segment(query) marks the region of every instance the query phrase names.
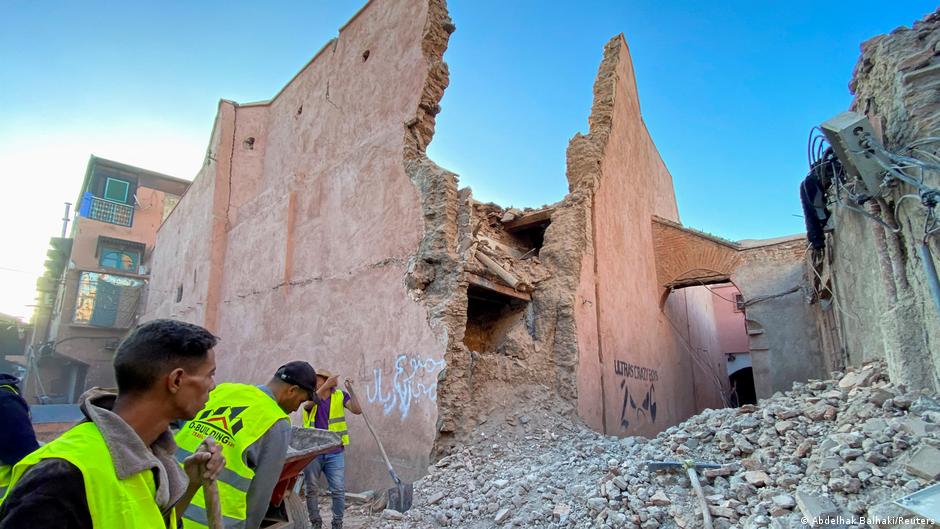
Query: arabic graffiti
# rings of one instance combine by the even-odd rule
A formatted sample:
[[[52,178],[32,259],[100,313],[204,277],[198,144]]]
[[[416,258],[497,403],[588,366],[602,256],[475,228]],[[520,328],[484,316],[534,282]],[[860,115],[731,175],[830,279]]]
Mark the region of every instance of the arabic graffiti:
[[[655,393],[655,382],[659,380],[658,373],[655,369],[645,368],[619,361],[615,361],[615,374],[621,377],[620,388],[623,392],[623,396],[620,419],[622,429],[628,429],[631,424],[631,419],[636,420],[643,418],[655,424],[657,412],[657,405]],[[629,382],[630,378],[643,381],[651,382],[646,390],[631,394]],[[636,400],[642,397],[642,401],[638,405]]]
[[[391,416],[396,410],[403,421],[407,417],[413,405],[423,399],[433,402],[437,397],[437,375],[445,366],[445,361],[402,354],[396,358],[390,385],[386,389],[381,368],[374,368],[373,373],[373,385],[367,388],[367,396],[369,403],[380,403],[386,416]]]

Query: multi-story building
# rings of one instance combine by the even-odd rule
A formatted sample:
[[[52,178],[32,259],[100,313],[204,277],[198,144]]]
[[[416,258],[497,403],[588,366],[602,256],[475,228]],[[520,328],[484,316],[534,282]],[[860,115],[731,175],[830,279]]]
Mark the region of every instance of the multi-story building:
[[[69,238],[55,238],[51,240],[46,274],[38,281],[38,304],[34,318],[35,330],[30,344],[27,395],[41,403],[71,403],[88,387],[114,385],[111,362],[114,349],[122,337],[137,321],[149,275],[145,261],[155,244],[157,230],[189,186],[189,182],[159,173],[92,156],[88,164]]]

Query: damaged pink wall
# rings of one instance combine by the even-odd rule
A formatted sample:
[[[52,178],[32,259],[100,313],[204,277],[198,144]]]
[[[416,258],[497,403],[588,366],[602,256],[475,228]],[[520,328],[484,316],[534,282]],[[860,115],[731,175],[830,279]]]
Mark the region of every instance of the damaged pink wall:
[[[576,313],[579,349],[578,410],[589,424],[612,435],[652,435],[706,407],[721,403],[716,383],[698,385],[696,392],[688,391],[697,380],[710,377],[702,368],[694,365],[685,342],[709,355],[719,350],[710,296],[679,291],[665,305],[664,312],[659,312],[661,290],[657,277],[650,219],[653,215],[679,222],[671,178],[642,120],[631,61],[625,40],[620,35],[607,45],[596,85],[589,140],[598,141],[600,173],[595,191],[591,223],[593,243],[583,261]]]
[[[421,48],[428,8],[427,1],[370,2],[271,102],[244,106],[222,102],[212,149],[215,160],[200,176],[163,227],[153,260],[155,280],[147,317],[175,316],[210,325],[222,339],[217,351],[218,381],[265,383],[279,365],[297,358],[354,380],[361,399],[403,479],[413,480],[425,472],[435,435],[437,377],[444,366],[443,345],[428,326],[426,309],[409,298],[403,282],[409,259],[415,252],[424,232],[419,194],[403,169],[404,124],[415,116],[428,66]],[[347,460],[348,489],[384,488],[388,479],[375,446],[360,418],[349,418],[352,441]],[[194,270],[208,289],[178,303],[167,294],[179,281],[189,285]]]
[[[222,107],[231,105],[220,101],[219,110],[210,140],[206,162],[174,209],[157,232],[157,243],[150,258],[151,278],[148,287],[146,306],[142,321],[163,317],[170,317],[205,325],[205,312],[208,295],[208,280],[211,268],[221,269],[221,263],[213,265],[210,256],[213,239],[211,235],[213,218],[217,215],[224,216],[225,204],[213,201],[217,181],[225,176],[219,174],[215,153],[219,152],[222,128],[230,128],[232,121],[223,119]]]

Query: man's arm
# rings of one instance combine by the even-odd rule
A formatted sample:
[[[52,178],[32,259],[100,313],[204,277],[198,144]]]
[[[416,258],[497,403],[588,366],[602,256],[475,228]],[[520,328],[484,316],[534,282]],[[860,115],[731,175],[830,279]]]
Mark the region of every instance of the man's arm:
[[[246,450],[246,459],[248,466],[254,470],[255,474],[247,493],[247,506],[246,529],[258,529],[267,511],[273,491],[283,467],[291,433],[289,420],[283,419],[278,421],[260,438]]]
[[[347,390],[344,394],[344,406],[352,413],[356,415],[361,415],[362,409],[356,394],[352,389],[352,382],[348,378],[345,382],[345,386]]]
[[[38,463],[25,473],[9,493],[0,508],[0,529],[93,529],[87,501],[83,476],[79,469],[67,461],[60,459],[49,459]]]
[[[190,504],[197,491],[206,483],[216,480],[225,466],[225,460],[222,454],[222,447],[211,437],[207,437],[197,449],[195,453],[185,458],[183,462],[183,469],[188,479],[189,483],[183,495],[178,501],[175,507],[176,513],[181,516]]]
[[[25,403],[21,402],[18,397],[10,396],[0,399],[0,415],[3,419],[3,427],[0,431],[0,462],[9,465],[14,465],[31,452],[39,448]]]
[[[332,394],[338,383],[338,375],[333,375],[318,387],[316,391],[316,395],[320,402],[328,402]]]

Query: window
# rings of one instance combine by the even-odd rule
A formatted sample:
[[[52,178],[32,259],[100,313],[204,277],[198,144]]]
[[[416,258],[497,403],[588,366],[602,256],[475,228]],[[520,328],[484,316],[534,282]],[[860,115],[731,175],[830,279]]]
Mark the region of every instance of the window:
[[[140,254],[138,251],[117,249],[117,248],[104,247],[101,252],[99,261],[99,265],[103,268],[110,268],[137,274],[139,267]]]
[[[734,312],[743,312],[745,308],[745,301],[743,295],[739,293],[734,294],[734,299],[735,305]]]
[[[109,274],[103,274],[95,272],[80,272],[75,307],[72,320],[74,324],[111,328],[127,328],[133,325],[136,315],[144,282],[138,279]]]
[[[141,243],[106,237],[99,237],[98,241],[97,252],[99,267],[137,274],[140,273],[140,268],[141,258],[144,252],[145,246]]]
[[[130,183],[126,181],[108,177],[106,181],[104,192],[104,198],[117,202],[123,203],[127,203],[129,188],[130,190]]]

